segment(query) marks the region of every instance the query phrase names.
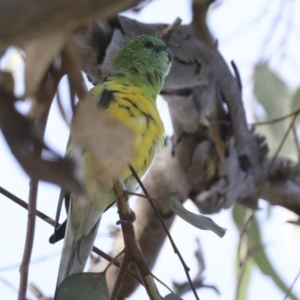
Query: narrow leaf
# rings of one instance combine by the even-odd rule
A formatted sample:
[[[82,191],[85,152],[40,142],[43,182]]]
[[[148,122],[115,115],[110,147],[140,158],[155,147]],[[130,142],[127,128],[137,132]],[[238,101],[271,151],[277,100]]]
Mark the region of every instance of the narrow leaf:
[[[277,286],[277,287],[281,289],[284,294],[286,294],[288,290],[288,286],[284,283],[282,279],[278,274],[272,265],[272,264],[267,255],[266,250],[265,252],[262,246],[261,249],[256,250],[258,251],[253,251],[253,255],[252,256],[257,265],[263,274],[264,274],[270,277]],[[262,245],[261,235],[258,221],[255,217],[250,228],[250,235],[251,239],[250,240],[252,248]],[[295,300],[299,299],[300,298],[296,297],[292,292],[289,296],[290,299]]]
[[[249,258],[246,262],[244,268],[244,273],[242,277],[243,278],[238,278],[239,270],[238,272],[239,264],[239,253],[236,253],[236,276],[238,280],[241,280],[239,287],[238,294],[239,300],[246,300],[247,298],[248,291],[251,275],[253,268],[255,265],[255,263],[252,258]],[[235,224],[238,230],[241,231],[243,227],[246,220],[246,209],[240,205],[236,204],[235,204],[232,209],[232,216]]]
[[[292,98],[292,103],[291,110],[294,111],[298,109],[300,109],[300,87],[299,87],[294,94]],[[298,115],[297,120],[298,124],[300,121],[300,115]]]
[[[164,198],[163,203],[177,215],[192,225],[200,229],[205,230],[210,230],[212,231],[220,237],[224,236],[227,230],[219,226],[211,219],[207,217],[200,215],[195,214],[185,209],[180,202],[176,197],[177,193],[170,193]]]
[[[255,263],[252,258],[248,259],[244,267],[244,273],[241,279],[241,281],[239,293],[239,300],[247,300],[249,294],[249,290],[248,290],[250,282],[252,270],[255,265]]]
[[[285,82],[273,71],[269,67],[267,63],[260,63],[255,66],[254,79],[254,92],[257,99],[262,105],[267,115],[267,118],[259,118],[259,121],[271,120],[282,116],[291,112],[292,100],[290,92]],[[262,126],[257,126],[255,131],[267,137],[269,149],[271,153],[275,153],[283,136],[289,126],[290,118],[282,121]],[[294,140],[291,135],[289,135],[280,152],[280,155],[286,156],[292,159],[295,159],[295,152],[290,150],[294,148]]]
[[[103,273],[79,273],[68,277],[61,283],[57,290],[56,300],[80,300],[84,299],[89,300],[109,300],[109,294],[105,274]]]
[[[286,84],[278,77],[276,73],[271,70],[270,69],[267,63],[260,64],[255,65],[254,78],[254,93],[257,99],[262,105],[266,112],[268,119],[278,118],[284,114],[289,112],[290,106],[288,96],[288,90]],[[277,137],[282,137],[286,128],[280,123],[275,123],[277,124],[272,124],[272,128],[273,134]]]
[[[245,281],[241,283],[243,284],[240,293],[245,294],[249,285],[249,281],[250,273],[254,265],[258,266],[262,273],[270,277],[277,286],[286,294],[288,289],[288,288],[280,277],[275,270],[272,265],[263,246],[263,242],[261,236],[259,224],[257,218],[254,217],[250,225],[248,232],[248,250],[252,254],[247,263],[246,268]],[[232,211],[234,221],[238,229],[241,230],[244,225],[246,214],[246,209],[239,205],[235,205]],[[292,293],[289,298],[294,300],[299,299]]]
[[[175,294],[171,293],[167,295],[162,299],[167,300],[184,300]]]

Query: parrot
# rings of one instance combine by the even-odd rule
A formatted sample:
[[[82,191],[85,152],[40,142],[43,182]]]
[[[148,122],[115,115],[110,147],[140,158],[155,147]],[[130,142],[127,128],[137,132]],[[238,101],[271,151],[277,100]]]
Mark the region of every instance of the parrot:
[[[95,109],[102,109],[133,131],[134,138],[133,143],[134,155],[130,163],[141,179],[150,166],[157,151],[164,145],[164,127],[156,105],[156,98],[162,89],[164,81],[170,70],[173,59],[172,52],[160,38],[148,35],[140,35],[133,39],[119,50],[114,57],[111,68],[106,77],[90,91],[95,103]],[[93,246],[103,212],[115,202],[115,196],[113,190],[112,180],[98,179],[97,174],[97,165],[92,153],[85,148],[81,154],[83,158],[83,173],[84,195],[68,194],[67,220],[60,228],[64,233],[64,241],[57,283],[58,287],[66,277],[83,271]],[[127,166],[121,174],[126,190],[133,192],[138,183]],[[70,137],[70,144],[68,154],[72,155],[72,131]],[[56,242],[59,238],[54,235],[49,239],[52,243]]]

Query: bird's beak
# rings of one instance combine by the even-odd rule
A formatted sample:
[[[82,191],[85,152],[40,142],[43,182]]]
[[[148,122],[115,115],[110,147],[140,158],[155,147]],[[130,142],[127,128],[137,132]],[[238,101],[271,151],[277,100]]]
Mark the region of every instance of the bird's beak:
[[[165,50],[168,55],[169,61],[169,63],[173,61],[173,55],[169,48],[166,48]]]

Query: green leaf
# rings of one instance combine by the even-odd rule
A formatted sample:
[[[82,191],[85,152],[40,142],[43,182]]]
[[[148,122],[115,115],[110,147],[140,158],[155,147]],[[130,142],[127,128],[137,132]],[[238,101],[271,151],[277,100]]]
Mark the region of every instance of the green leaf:
[[[57,290],[57,292],[55,300],[80,300],[84,299],[87,300],[109,300],[110,296],[109,296],[107,284],[106,279],[104,273],[79,273],[70,276],[65,279],[60,285]]]
[[[232,209],[232,215],[234,222],[236,226],[239,231],[241,230],[244,224],[246,215],[246,209],[240,205],[239,204],[235,204]]]
[[[292,101],[290,92],[284,81],[274,72],[270,70],[267,63],[261,63],[256,65],[254,75],[254,93],[257,99],[263,106],[267,114],[267,118],[260,118],[260,121],[271,120],[282,116],[291,112]],[[267,137],[268,144],[270,149],[270,152],[274,154],[278,147],[291,121],[291,118],[271,124],[256,127],[257,132]],[[295,146],[294,145],[294,140],[291,135],[289,135],[279,154],[294,159],[296,158]]]
[[[174,294],[171,293],[167,295],[162,299],[167,300],[184,300],[178,296]]]
[[[292,98],[292,101],[291,110],[294,111],[300,108],[300,87],[299,87],[294,94]],[[299,123],[300,121],[300,116],[299,114],[296,121]]]
[[[263,274],[267,275],[267,276],[271,277],[275,284],[281,289],[284,294],[286,294],[288,290],[288,288],[277,273],[273,267],[266,253],[263,248],[262,248],[255,251],[253,251],[252,257]],[[261,240],[261,236],[259,226],[258,219],[254,218],[250,227],[250,240],[252,248],[255,249],[254,247],[261,246],[263,245]],[[297,300],[298,298],[292,292],[289,296],[290,299]]]
[[[288,290],[288,288],[277,273],[273,267],[264,249],[259,226],[259,223],[256,217],[254,217],[250,225],[248,232],[248,250],[251,254],[251,257],[248,261],[246,267],[250,268],[245,271],[249,274],[244,274],[244,276],[249,278],[244,278],[245,282],[242,282],[240,293],[241,299],[247,299],[242,297],[246,297],[246,293],[249,286],[249,280],[253,266],[256,264],[263,274],[269,276],[278,287],[286,294]],[[234,205],[232,212],[233,219],[238,229],[240,230],[243,228],[246,217],[246,209],[239,205]],[[291,293],[289,298],[294,300],[298,299],[295,295]]]
[[[248,259],[244,267],[244,273],[242,277],[240,286],[239,295],[239,300],[246,300],[248,295],[248,291],[251,275],[254,265],[255,267],[255,263],[252,258]]]
[[[255,66],[254,77],[254,93],[257,99],[263,106],[269,119],[277,118],[281,116],[285,113],[289,112],[290,106],[290,102],[288,98],[288,89],[285,83],[274,72],[270,70],[267,63],[260,63]],[[273,133],[276,138],[280,138],[284,135],[285,128],[281,122],[273,124],[271,126]]]
[[[227,230],[219,226],[211,219],[207,217],[200,215],[195,214],[185,209],[180,202],[176,197],[177,193],[169,193],[164,199],[162,203],[168,207],[170,209],[177,215],[186,221],[190,224],[200,229],[205,230],[210,230],[212,231],[220,237],[224,236]]]
[[[239,300],[246,300],[247,298],[248,291],[251,275],[252,270],[255,265],[255,264],[252,258],[251,258],[249,259],[248,259],[244,267],[244,273],[242,277],[239,289]],[[232,211],[232,216],[235,224],[239,231],[242,229],[246,220],[246,209],[239,205],[237,204],[233,206]],[[236,255],[236,265],[238,266],[239,261],[238,260],[238,252]]]
[[[284,81],[279,77],[270,69],[267,63],[260,63],[255,66],[254,75],[254,92],[257,99],[263,106],[269,118],[273,118],[280,117],[286,109],[286,99],[288,96],[288,89]]]

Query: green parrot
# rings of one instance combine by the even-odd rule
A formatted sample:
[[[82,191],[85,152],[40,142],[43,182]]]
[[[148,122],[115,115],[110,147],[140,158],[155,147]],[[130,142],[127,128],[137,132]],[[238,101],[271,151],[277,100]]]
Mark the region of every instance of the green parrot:
[[[95,103],[95,109],[103,109],[133,131],[134,135],[134,156],[130,163],[136,171],[139,177],[143,176],[153,161],[156,150],[163,146],[164,128],[156,106],[156,99],[163,86],[165,78],[169,72],[173,58],[171,52],[161,39],[147,35],[140,35],[124,46],[116,55],[113,61],[111,69],[105,79],[91,90]],[[50,238],[50,242],[55,242],[61,238],[64,232],[64,244],[61,259],[58,278],[58,285],[68,276],[83,271],[87,260],[90,254],[98,229],[101,217],[106,208],[110,206],[115,200],[112,184],[111,180],[98,179],[99,171],[92,152],[84,150],[83,154],[84,168],[84,181],[85,193],[84,197],[71,194],[69,204],[67,222],[62,225],[57,233]],[[128,167],[121,173],[127,191],[134,191],[137,183]],[[72,155],[72,132],[71,134],[69,154]]]

